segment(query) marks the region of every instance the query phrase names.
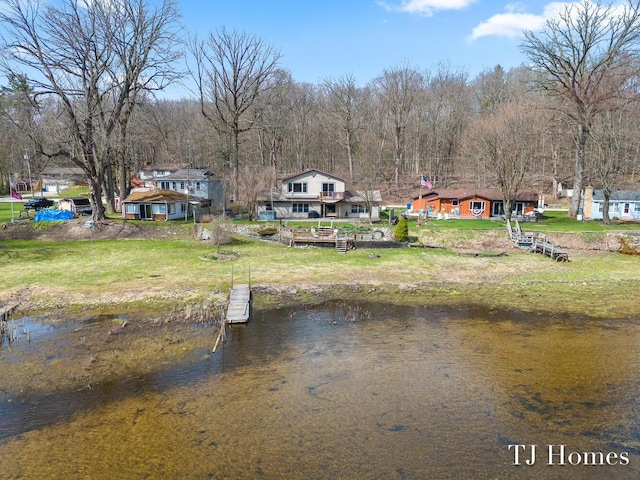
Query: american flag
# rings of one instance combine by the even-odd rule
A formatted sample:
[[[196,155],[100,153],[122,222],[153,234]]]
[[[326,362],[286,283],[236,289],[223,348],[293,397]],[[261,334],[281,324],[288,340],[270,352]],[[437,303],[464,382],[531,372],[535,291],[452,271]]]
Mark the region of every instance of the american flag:
[[[433,188],[433,185],[431,181],[426,176],[422,176],[421,179],[421,186],[422,186],[430,190]]]

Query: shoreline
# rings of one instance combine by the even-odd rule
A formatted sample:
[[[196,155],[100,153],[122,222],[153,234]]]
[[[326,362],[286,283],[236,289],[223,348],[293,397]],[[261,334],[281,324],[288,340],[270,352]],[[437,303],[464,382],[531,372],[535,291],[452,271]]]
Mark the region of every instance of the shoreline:
[[[31,316],[35,322],[70,327],[58,345],[38,346],[38,338],[32,338],[34,346],[15,348],[0,347],[0,359],[5,367],[0,370],[1,394],[7,398],[61,390],[80,389],[157,372],[179,363],[200,361],[214,354],[212,350],[219,328],[219,314],[224,296],[220,291],[216,298],[204,298],[199,305],[197,295],[193,295],[188,303],[178,303],[179,294],[174,293],[159,299],[151,295],[122,303],[113,304],[111,295],[91,299],[92,305],[80,303],[50,306],[40,303],[27,316],[28,308],[37,304],[22,304],[12,317]],[[564,315],[593,320],[608,318],[624,320],[640,315],[640,307],[628,302],[628,292],[637,289],[638,281],[632,280],[613,286],[603,281],[586,283],[582,281],[552,283],[539,281],[523,284],[501,282],[456,284],[441,282],[397,283],[381,282],[367,282],[335,284],[253,285],[255,299],[254,307],[256,311],[317,304],[332,300],[424,306],[433,309],[481,309],[495,315],[508,311],[538,319],[545,314],[553,318]],[[577,300],[558,309],[548,297],[553,290],[563,298],[574,295]],[[592,300],[606,290],[612,301],[610,305]],[[56,359],[51,360],[50,355],[54,350]],[[616,298],[611,297],[615,291],[620,292]],[[17,343],[30,341],[22,337]],[[12,355],[8,362],[5,355]]]
[[[640,315],[640,305],[628,302],[628,293],[640,287],[640,281],[633,279],[583,279],[569,280],[557,279],[512,282],[483,280],[463,282],[436,280],[409,282],[360,281],[331,283],[315,282],[288,284],[252,284],[254,308],[266,309],[318,303],[329,300],[364,300],[390,304],[399,303],[417,305],[426,303],[443,307],[467,304],[491,308],[564,314],[579,314],[591,317],[626,318]],[[31,316],[54,319],[61,315],[71,318],[138,313],[144,312],[150,316],[160,315],[181,316],[189,321],[206,319],[208,310],[218,312],[227,305],[227,294],[219,289],[209,292],[177,289],[161,292],[125,292],[111,291],[100,295],[67,297],[63,300],[43,294],[32,295],[31,289],[38,289],[37,285],[30,288],[23,288],[0,299],[0,306],[11,306],[12,316]],[[602,296],[607,297],[607,302],[595,301]]]

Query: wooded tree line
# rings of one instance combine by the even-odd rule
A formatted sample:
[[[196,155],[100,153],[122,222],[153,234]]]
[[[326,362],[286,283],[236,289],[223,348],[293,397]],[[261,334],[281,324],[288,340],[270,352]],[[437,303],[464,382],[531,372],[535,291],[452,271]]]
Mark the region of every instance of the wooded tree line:
[[[357,189],[381,189],[386,196],[402,202],[417,191],[421,175],[429,176],[436,188],[469,187],[498,187],[507,202],[519,191],[533,189],[551,196],[560,182],[580,192],[587,183],[605,190],[605,198],[620,187],[636,188],[640,146],[638,92],[640,18],[639,1],[628,0],[621,8],[587,2],[569,5],[540,32],[526,32],[522,47],[529,64],[507,71],[497,65],[472,78],[465,70],[444,62],[427,67],[404,64],[386,69],[362,86],[351,72],[313,84],[296,82],[281,66],[281,52],[252,34],[221,28],[200,39],[180,27],[178,6],[173,0],[63,0],[54,4],[32,0],[8,0],[0,15],[3,51],[0,67],[7,79],[0,97],[0,177],[5,188],[12,173],[26,177],[28,167],[35,176],[47,165],[81,167],[89,179],[95,220],[105,217],[99,198],[108,198],[107,209],[113,209],[114,194],[126,197],[131,177],[144,165],[169,163],[191,168],[207,168],[225,180],[230,195],[237,201],[251,203],[259,189],[274,187],[277,177],[315,167],[343,177]],[[167,100],[158,94],[168,85],[183,81],[190,86],[181,100]],[[575,215],[580,205],[579,195],[574,195],[571,214]]]

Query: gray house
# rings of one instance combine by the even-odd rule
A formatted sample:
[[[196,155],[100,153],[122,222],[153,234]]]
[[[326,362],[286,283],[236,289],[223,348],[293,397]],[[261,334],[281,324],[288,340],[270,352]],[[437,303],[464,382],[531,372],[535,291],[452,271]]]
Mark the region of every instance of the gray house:
[[[617,218],[623,220],[636,220],[640,219],[640,191],[630,190],[619,190],[612,193],[610,197],[609,210],[609,215],[610,219]],[[603,220],[604,195],[603,190],[595,189],[591,187],[586,187],[584,194],[584,215],[586,219]]]
[[[223,205],[223,197],[224,193],[223,182],[213,177],[213,173],[205,169],[178,169],[177,171],[164,173],[154,176],[152,180],[155,187],[160,190],[170,190],[184,194],[198,199],[203,207],[210,206],[219,206]]]

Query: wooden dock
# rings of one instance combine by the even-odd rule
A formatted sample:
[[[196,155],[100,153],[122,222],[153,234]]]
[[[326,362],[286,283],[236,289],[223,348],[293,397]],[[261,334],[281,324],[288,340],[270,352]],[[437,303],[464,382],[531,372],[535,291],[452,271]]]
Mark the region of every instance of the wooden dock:
[[[569,261],[568,253],[550,243],[545,235],[537,232],[526,233],[522,231],[518,220],[515,220],[515,225],[513,228],[509,220],[507,221],[507,229],[512,240],[520,247],[527,247],[529,253],[537,253],[545,255],[554,260],[561,262]]]
[[[568,253],[557,247],[547,242],[543,241],[534,241],[528,250],[531,253],[539,253],[547,256],[554,260],[560,262],[564,262],[569,261]]]
[[[249,284],[240,284],[232,286],[226,317],[226,323],[232,324],[241,323],[247,323],[249,320],[251,312],[251,292]]]

